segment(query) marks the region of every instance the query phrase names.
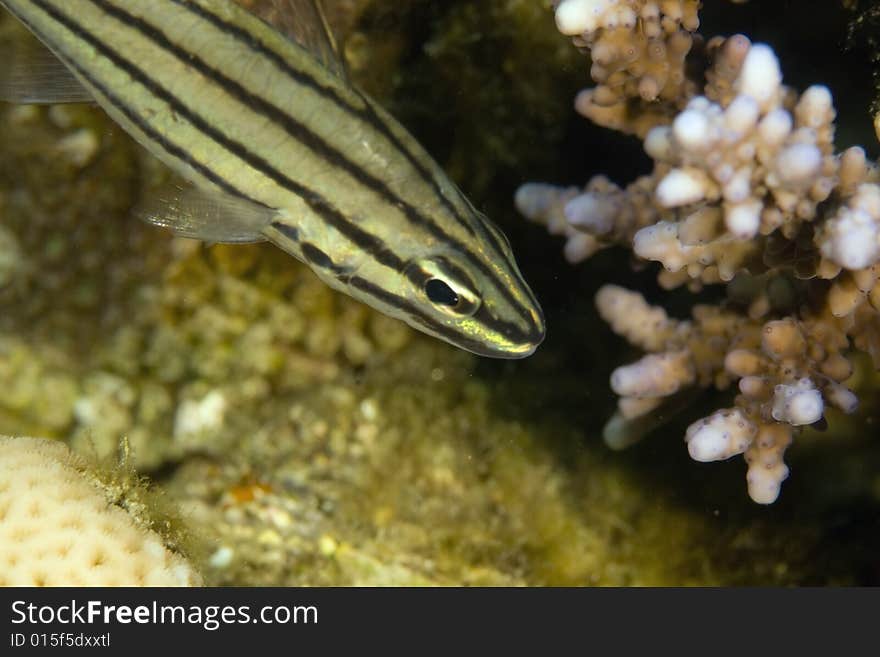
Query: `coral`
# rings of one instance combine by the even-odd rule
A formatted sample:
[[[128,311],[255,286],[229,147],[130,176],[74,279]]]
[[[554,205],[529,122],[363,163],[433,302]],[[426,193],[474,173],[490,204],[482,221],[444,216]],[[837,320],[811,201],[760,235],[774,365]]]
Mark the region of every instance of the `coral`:
[[[597,86],[582,91],[574,101],[577,111],[597,124],[625,132],[642,135],[654,125],[664,122],[683,100],[693,94],[694,84],[686,74],[686,58],[693,45],[695,32],[699,26],[698,14],[700,0],[562,0],[556,3],[556,24],[561,33],[572,36],[575,45],[589,51],[592,63],[590,73]]]
[[[772,503],[778,496],[781,483],[789,474],[781,456],[791,442],[794,428],[817,423],[824,417],[826,403],[848,414],[858,406],[855,394],[843,385],[853,371],[845,352],[849,344],[832,318],[798,320],[791,318],[763,322],[709,305],[695,306],[692,321],[682,322],[668,318],[662,308],[649,306],[640,294],[609,284],[599,290],[596,301],[601,316],[612,325],[613,330],[649,353],[635,363],[616,368],[611,377],[611,388],[619,395],[618,414],[606,426],[605,437],[610,446],[621,447],[631,443],[629,423],[663,406],[667,399],[689,386],[728,388],[737,380],[739,392],[733,408],[719,411],[689,426],[685,437],[691,457],[698,461],[716,461],[743,453],[748,464],[747,480],[750,497],[760,503]]]
[[[6,586],[188,586],[201,584],[201,577],[181,555],[169,549],[164,538],[151,527],[137,508],[118,498],[86,462],[55,441],[31,438],[0,437],[0,582]]]
[[[828,87],[813,85],[800,94],[783,84],[780,64],[772,48],[740,36],[709,39],[704,50],[708,63],[702,84],[676,90],[683,108],[664,122],[649,108],[641,115],[654,125],[644,132],[644,149],[654,162],[653,171],[622,189],[602,176],[593,177],[582,190],[531,182],[519,188],[514,201],[523,215],[566,237],[565,256],[576,263],[613,244],[630,248],[639,259],[663,265],[657,281],[665,290],[687,285],[692,292],[712,284],[727,284],[730,300],[718,306],[697,304],[689,321],[672,320],[661,307],[651,307],[640,294],[609,284],[595,298],[599,313],[616,332],[647,353],[640,361],[614,369],[610,385],[619,398],[618,412],[605,427],[607,444],[620,448],[634,442],[652,425],[648,419],[670,409],[687,389],[739,387],[734,406],[693,423],[686,433],[689,454],[697,461],[723,460],[744,453],[750,497],[761,504],[774,502],[789,471],[781,457],[801,427],[824,424],[829,406],[850,414],[857,408],[857,396],[845,385],[853,370],[852,347],[869,352],[880,368],[880,174],[859,146],[834,152],[835,111]],[[557,24],[564,34],[582,33],[595,61],[607,28],[628,35],[633,53],[642,53],[644,33],[653,20],[621,6],[643,4],[565,0],[556,9]],[[659,3],[674,17],[665,23],[674,34],[697,21],[674,2]],[[626,132],[631,128],[599,119],[599,123]]]

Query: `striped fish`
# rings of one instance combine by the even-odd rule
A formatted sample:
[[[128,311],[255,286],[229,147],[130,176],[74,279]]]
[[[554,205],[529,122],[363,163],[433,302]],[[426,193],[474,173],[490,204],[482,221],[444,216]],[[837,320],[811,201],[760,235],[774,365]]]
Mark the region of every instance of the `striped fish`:
[[[193,186],[155,204],[146,217],[183,235],[215,242],[269,241],[309,265],[324,282],[419,330],[480,355],[515,359],[531,354],[545,336],[541,309],[519,272],[507,240],[494,225],[478,213],[418,143],[395,119],[348,81],[324,25],[304,24],[322,15],[312,0],[288,3],[298,23],[287,36],[229,0],[0,0],[61,62],[53,73],[43,57],[38,66],[6,61],[4,65],[18,70],[0,77],[0,97],[29,102],[94,99],[123,129]]]

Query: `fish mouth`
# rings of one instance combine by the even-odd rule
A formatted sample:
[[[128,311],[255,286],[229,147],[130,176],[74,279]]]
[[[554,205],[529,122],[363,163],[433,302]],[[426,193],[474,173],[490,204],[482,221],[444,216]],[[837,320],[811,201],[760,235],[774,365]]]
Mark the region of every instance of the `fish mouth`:
[[[546,336],[546,326],[543,314],[539,308],[532,312],[535,322],[525,335],[518,348],[514,349],[508,350],[507,358],[519,359],[531,356],[542,343]]]
[[[507,330],[494,334],[495,338],[490,339],[484,334],[453,330],[452,325],[439,325],[420,316],[405,316],[399,317],[414,328],[458,348],[482,357],[498,359],[521,359],[532,355],[545,338],[546,330],[544,316],[538,305],[528,308],[527,312],[529,320],[525,328],[516,327],[512,322],[502,322]],[[498,339],[498,334],[504,337]]]
[[[542,310],[538,305],[528,310],[532,320],[527,330],[508,335],[505,343],[496,345],[482,344],[480,348],[464,347],[480,356],[501,359],[522,359],[532,355],[544,340],[546,335],[546,325]]]

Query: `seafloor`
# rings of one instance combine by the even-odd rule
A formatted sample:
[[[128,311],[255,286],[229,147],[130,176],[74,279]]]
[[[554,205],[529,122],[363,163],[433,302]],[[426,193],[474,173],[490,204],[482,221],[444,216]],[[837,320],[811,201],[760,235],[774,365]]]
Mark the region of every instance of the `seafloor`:
[[[610,370],[634,354],[595,315],[592,298],[602,282],[651,281],[653,272],[632,273],[625,253],[611,251],[575,268],[564,263],[559,243],[516,215],[511,198],[518,183],[543,179],[578,184],[600,171],[623,183],[649,168],[638,141],[591,127],[570,108],[574,92],[587,82],[587,62],[554,28],[549,2],[534,0],[336,0],[327,13],[343,40],[354,78],[381,100],[418,136],[474,201],[508,233],[524,273],[541,298],[548,318],[548,339],[532,358],[515,362],[487,361],[423,336],[330,290],[299,264],[271,245],[211,246],[172,237],[131,217],[132,207],[166,178],[166,172],[95,106],[0,107],[0,434],[52,437],[99,458],[113,458],[124,444],[129,463],[180,510],[190,552],[211,585],[835,585],[880,583],[880,444],[875,437],[880,397],[873,372],[862,372],[860,413],[848,418],[833,417],[828,432],[800,435],[787,456],[792,472],[777,503],[765,508],[748,500],[741,460],[704,465],[689,460],[682,438],[686,424],[719,405],[719,396],[707,397],[628,452],[609,452],[599,434],[615,403],[607,384]],[[703,14],[705,34],[738,32],[775,45],[789,84],[826,83],[833,89],[839,110],[839,147],[862,142],[872,158],[879,154],[869,112],[873,90],[869,39],[847,37],[858,12],[829,0],[809,12],[792,12],[793,1],[755,0],[744,5],[708,0]],[[19,25],[0,18],[0,41],[21,37]]]

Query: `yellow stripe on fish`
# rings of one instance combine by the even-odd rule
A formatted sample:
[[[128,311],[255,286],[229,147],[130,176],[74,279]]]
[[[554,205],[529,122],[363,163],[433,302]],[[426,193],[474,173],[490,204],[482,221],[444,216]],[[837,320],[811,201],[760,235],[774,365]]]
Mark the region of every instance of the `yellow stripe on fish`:
[[[215,241],[253,241],[267,239],[309,265],[326,283],[422,331],[480,355],[513,359],[531,354],[544,337],[541,309],[519,272],[509,246],[501,232],[476,211],[416,140],[392,117],[305,44],[294,41],[229,0],[0,0],[67,68],[109,115],[152,153],[195,185],[148,214],[147,219],[184,235]],[[304,8],[313,1],[296,0],[290,4]],[[321,14],[297,11],[296,16]]]

